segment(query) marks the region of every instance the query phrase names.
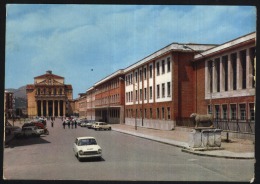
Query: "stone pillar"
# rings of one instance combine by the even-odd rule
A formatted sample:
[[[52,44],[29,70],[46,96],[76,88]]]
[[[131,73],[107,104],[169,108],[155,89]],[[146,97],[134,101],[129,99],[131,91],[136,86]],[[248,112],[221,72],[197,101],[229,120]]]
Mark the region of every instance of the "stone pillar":
[[[48,102],[50,101],[46,100],[46,116],[49,116],[49,111]]]
[[[66,104],[64,100],[63,103],[63,116],[66,116],[66,110],[65,106]]]
[[[252,88],[253,86],[252,87],[253,81],[253,67],[255,66],[252,66],[251,59],[252,59],[250,55],[250,49],[248,49],[250,48],[246,49],[246,77],[247,75],[246,82],[246,87],[248,88]]]
[[[241,60],[241,56],[240,52],[237,52],[237,89],[242,89],[242,75],[243,77],[242,72]]]
[[[224,67],[223,64],[224,66],[223,61],[223,57],[220,57],[220,74],[219,72],[220,78],[220,92],[221,92],[225,91],[225,70],[222,68]]]
[[[43,116],[43,100],[41,100],[41,116]]]
[[[52,100],[52,109],[53,107],[52,115],[54,118],[55,114],[55,100]]]
[[[58,100],[58,116],[60,116],[60,100]]]
[[[233,71],[231,61],[231,54],[228,54],[228,91],[234,90],[233,89]]]

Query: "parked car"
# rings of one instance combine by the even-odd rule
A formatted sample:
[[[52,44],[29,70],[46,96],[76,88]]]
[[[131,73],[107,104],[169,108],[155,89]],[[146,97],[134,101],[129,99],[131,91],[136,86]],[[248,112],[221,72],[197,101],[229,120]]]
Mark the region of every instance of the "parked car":
[[[14,135],[16,138],[23,137],[32,137],[30,136],[38,137],[42,134],[44,133],[44,129],[39,129],[35,126],[27,126],[29,127],[25,127],[21,129],[18,129],[14,131]]]
[[[101,147],[97,144],[96,139],[93,137],[77,137],[73,145],[73,150],[75,155],[78,159],[80,161],[84,158],[100,158],[101,160],[102,155],[102,151]]]
[[[87,128],[90,129],[92,128],[92,125],[96,123],[95,120],[89,120],[89,121],[86,125]]]
[[[97,122],[93,125],[93,129],[98,130],[111,130],[112,129],[111,125],[108,124],[103,122]]]
[[[80,126],[82,127],[86,127],[86,126],[89,121],[87,120],[82,120]]]

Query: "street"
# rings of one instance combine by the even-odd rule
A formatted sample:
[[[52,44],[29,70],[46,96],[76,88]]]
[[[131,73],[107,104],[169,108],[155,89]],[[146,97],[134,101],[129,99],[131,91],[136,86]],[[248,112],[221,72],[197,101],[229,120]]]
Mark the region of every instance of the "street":
[[[85,128],[79,126],[75,129],[67,126],[64,130],[60,119],[56,119],[53,128],[48,120],[47,125],[50,135],[43,135],[39,138],[14,139],[9,145],[9,147],[4,149],[4,178],[8,180],[28,180],[32,179],[37,180],[105,180],[170,181],[250,181],[254,173],[254,160],[245,160],[217,158],[198,156],[182,152],[180,148],[124,134],[114,131],[97,131]],[[102,160],[98,160],[92,159],[79,162],[74,155],[72,148],[75,138],[81,136],[94,136],[102,149]]]

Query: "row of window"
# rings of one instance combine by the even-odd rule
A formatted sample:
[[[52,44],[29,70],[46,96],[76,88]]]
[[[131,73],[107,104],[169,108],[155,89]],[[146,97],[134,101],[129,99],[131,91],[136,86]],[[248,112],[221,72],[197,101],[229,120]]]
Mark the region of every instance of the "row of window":
[[[113,95],[99,99],[96,99],[95,101],[95,105],[107,105],[115,103],[119,103],[120,101],[120,95],[118,94],[114,94],[116,95]]]
[[[166,71],[169,72],[171,71],[171,61],[169,56],[166,61],[166,63],[164,59],[156,62],[156,72],[157,76],[161,75],[166,73]],[[139,69],[139,70],[135,72],[135,82],[136,82],[148,79],[147,78],[147,71],[146,67],[144,67],[142,72],[142,69]],[[126,85],[134,84],[133,83],[133,75],[132,73],[130,74],[125,76]],[[153,74],[153,64],[150,64],[149,67],[149,77],[152,78]]]
[[[208,105],[208,112],[212,114],[212,110],[214,110],[214,118],[220,118],[225,120],[229,119],[234,120],[240,119],[238,120],[249,120],[253,121],[255,120],[255,116],[254,103],[251,103],[247,104],[231,104],[227,105],[227,104],[218,105],[214,105],[214,109],[211,108],[211,105]]]
[[[43,95],[41,94],[46,95],[53,95],[64,94],[64,90],[61,88],[38,88],[36,91],[36,95]]]
[[[157,119],[170,120],[171,118],[171,111],[170,107],[164,107],[160,108],[144,108],[142,111],[142,108],[138,109],[126,109],[126,117],[131,118],[141,118],[143,117],[145,119],[154,119],[153,113],[154,115],[154,112],[156,116],[154,117]],[[143,112],[144,109],[144,115],[142,114]],[[135,114],[134,112],[135,110]]]
[[[247,50],[243,50],[236,53],[232,53],[231,55],[227,55],[217,58],[208,61],[208,75],[209,79],[208,88],[210,92],[216,92],[232,90],[243,89],[255,87],[255,82],[253,78],[255,75],[254,61],[255,55],[255,48],[251,48]],[[249,74],[250,79],[247,83],[247,78]],[[229,61],[230,63],[230,67],[228,66]],[[249,57],[249,59],[247,59],[247,54]],[[247,76],[247,71],[249,72]],[[239,75],[236,74],[239,72]]]
[[[118,109],[109,109],[108,113],[109,111],[109,118],[120,118],[120,110]],[[102,117],[102,110],[96,110],[95,115],[97,117]]]
[[[171,83],[169,82],[167,82],[167,92],[166,92],[166,88],[165,83],[159,84],[157,86],[157,98],[165,98],[166,96],[165,96],[167,93],[167,98],[171,96]],[[139,96],[138,94],[138,90],[135,90],[135,101],[138,101],[138,96],[141,101],[142,99],[144,94],[144,100],[147,100],[148,95],[147,88],[144,88],[144,92],[141,88],[139,91]],[[126,102],[133,102],[133,91],[129,92],[126,92]],[[152,99],[153,95],[153,89],[151,85],[149,88],[149,98]]]

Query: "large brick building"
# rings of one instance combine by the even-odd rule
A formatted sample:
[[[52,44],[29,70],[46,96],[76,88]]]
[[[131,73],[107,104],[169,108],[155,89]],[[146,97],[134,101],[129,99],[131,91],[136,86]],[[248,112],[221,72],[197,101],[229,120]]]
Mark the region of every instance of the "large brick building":
[[[249,121],[254,123],[254,99],[255,95],[254,80],[255,72],[254,68],[255,54],[255,44],[256,34],[252,33],[235,39],[220,45],[200,44],[187,44],[173,43],[157,51],[141,60],[126,68],[118,71],[108,76],[95,84],[92,89],[92,93],[81,95],[82,99],[92,98],[91,103],[95,105],[88,109],[95,109],[95,120],[102,120],[112,123],[124,123],[130,125],[148,127],[152,128],[170,130],[177,126],[181,126],[185,125],[185,120],[189,121],[190,114],[194,112],[203,114],[212,113],[217,120],[236,120],[236,128],[242,128],[237,120],[242,120],[244,125],[251,125],[244,123]],[[247,127],[244,126],[245,131],[248,132]],[[89,102],[86,99],[86,108]],[[113,118],[115,114],[117,118]]]
[[[41,75],[34,78],[34,84],[28,84],[26,88],[27,98],[28,104],[27,102],[28,115],[29,117],[40,116],[50,117],[53,116],[64,116],[72,113],[72,109],[71,105],[72,99],[73,90],[71,85],[64,83],[64,77],[59,76],[51,73],[53,71],[47,71],[46,74]]]
[[[196,106],[196,111],[199,113],[213,113],[217,121],[233,121],[236,126],[229,128],[235,130],[239,127],[240,131],[249,132],[254,132],[254,127],[249,124],[254,123],[255,113],[254,107],[255,101],[255,51],[256,33],[252,33],[230,41],[218,46],[196,55],[195,56],[193,62],[195,69],[196,81],[195,79],[196,92],[195,90],[196,98],[195,102]],[[243,126],[248,124],[249,126]]]

